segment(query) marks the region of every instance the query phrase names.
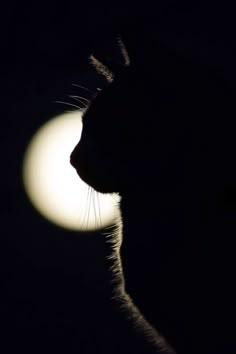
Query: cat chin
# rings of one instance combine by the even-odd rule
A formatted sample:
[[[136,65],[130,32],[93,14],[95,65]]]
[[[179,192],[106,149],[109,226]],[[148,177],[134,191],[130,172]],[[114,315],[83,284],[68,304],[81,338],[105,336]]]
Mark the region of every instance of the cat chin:
[[[114,186],[110,185],[106,185],[106,187],[104,187],[104,185],[99,184],[96,180],[96,183],[89,183],[85,182],[89,185],[96,191],[103,194],[118,193],[118,192]]]
[[[116,193],[118,193],[119,192],[113,183],[104,183],[100,183],[97,177],[96,178],[92,178],[90,173],[88,177],[88,174],[83,174],[83,171],[76,169],[76,171],[81,180],[91,187],[96,191],[103,194]]]
[[[94,184],[90,184],[86,182],[86,183],[96,191],[103,194],[107,194],[118,193],[118,191],[117,191],[111,186],[110,188],[106,186],[106,188],[103,188],[105,187],[98,184],[99,183]]]

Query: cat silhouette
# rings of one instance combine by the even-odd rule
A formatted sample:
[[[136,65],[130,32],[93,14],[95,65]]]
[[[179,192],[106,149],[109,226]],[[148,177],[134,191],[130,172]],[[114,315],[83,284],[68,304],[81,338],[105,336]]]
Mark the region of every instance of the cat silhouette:
[[[147,346],[140,346],[140,353],[205,353],[215,353],[225,342],[224,337],[216,344],[221,331],[216,325],[216,319],[227,322],[223,309],[219,304],[217,311],[215,305],[223,295],[222,287],[231,288],[219,271],[228,272],[229,266],[226,260],[229,249],[225,246],[231,235],[235,235],[235,175],[233,163],[235,144],[233,122],[235,115],[235,91],[220,74],[195,57],[165,45],[159,37],[147,39],[142,31],[131,30],[128,34],[124,31],[119,44],[123,57],[123,64],[100,60],[94,55],[90,59],[97,70],[108,81],[92,101],[83,116],[83,128],[80,141],[71,154],[71,163],[81,178],[97,191],[104,193],[120,193],[120,217],[111,236],[111,269],[113,273],[113,296],[124,316]]]

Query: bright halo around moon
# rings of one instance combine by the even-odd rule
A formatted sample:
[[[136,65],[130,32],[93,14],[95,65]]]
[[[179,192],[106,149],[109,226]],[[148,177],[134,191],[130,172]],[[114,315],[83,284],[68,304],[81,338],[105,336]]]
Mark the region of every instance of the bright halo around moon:
[[[81,112],[77,111],[72,113],[66,113],[56,117],[48,122],[39,129],[33,137],[26,150],[23,162],[23,183],[27,194],[31,202],[41,215],[53,223],[61,227],[72,230],[82,230],[80,231],[100,229],[114,222],[118,212],[117,209],[118,196],[114,194],[102,194],[94,191],[80,179],[75,170],[70,164],[70,154],[80,139],[82,128]]]

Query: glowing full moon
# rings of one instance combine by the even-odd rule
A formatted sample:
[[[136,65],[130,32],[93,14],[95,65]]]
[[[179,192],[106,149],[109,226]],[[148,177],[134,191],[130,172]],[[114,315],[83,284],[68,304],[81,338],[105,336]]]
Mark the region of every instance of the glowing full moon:
[[[61,227],[73,230],[89,230],[98,229],[107,225],[113,222],[117,215],[117,209],[118,195],[108,194],[104,195],[94,191],[79,178],[75,170],[69,163],[70,154],[79,140],[81,135],[82,127],[81,113],[78,111],[71,113],[67,113],[56,117],[49,121],[38,130],[29,144],[24,157],[23,166],[23,181],[26,192],[32,204],[39,212],[43,216],[50,221]]]

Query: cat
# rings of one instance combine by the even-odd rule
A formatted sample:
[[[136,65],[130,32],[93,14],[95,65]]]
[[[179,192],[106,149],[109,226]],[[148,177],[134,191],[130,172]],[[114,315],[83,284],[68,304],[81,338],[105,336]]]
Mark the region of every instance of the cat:
[[[193,284],[189,279],[184,266],[186,261],[196,276],[194,262],[198,258],[201,247],[196,241],[201,234],[200,239],[211,244],[213,237],[222,226],[227,202],[224,198],[225,185],[231,188],[233,181],[233,169],[230,160],[230,151],[234,151],[233,131],[227,127],[233,116],[233,91],[218,73],[198,62],[195,58],[166,47],[157,40],[154,47],[150,45],[152,55],[146,56],[148,43],[140,42],[132,47],[132,41],[128,36],[125,44],[119,39],[119,44],[124,60],[123,65],[106,61],[102,62],[92,55],[90,60],[100,74],[104,75],[107,81],[103,89],[97,93],[83,116],[83,128],[80,141],[71,154],[70,161],[83,181],[100,193],[120,193],[120,216],[108,239],[112,248],[110,256],[111,264],[110,269],[113,273],[112,298],[118,304],[126,319],[147,345],[140,353],[193,353],[204,343],[204,339],[196,339],[193,333],[188,333],[188,323],[181,327],[181,311],[178,303],[187,291],[186,281]],[[137,283],[146,288],[152,305],[145,304],[134,290]],[[161,328],[162,336],[151,323],[155,322],[154,312],[158,318],[156,323]],[[193,295],[185,303],[190,304],[197,299]],[[199,265],[200,277],[204,274]],[[178,296],[178,291],[182,288],[182,294]],[[145,55],[140,55],[141,51],[145,51]],[[132,252],[132,260],[128,257]],[[154,301],[157,311],[153,306]]]

